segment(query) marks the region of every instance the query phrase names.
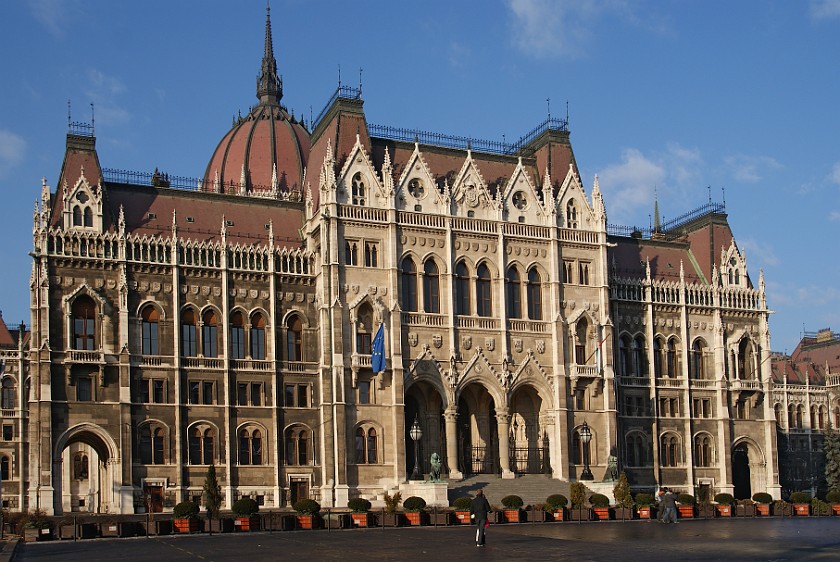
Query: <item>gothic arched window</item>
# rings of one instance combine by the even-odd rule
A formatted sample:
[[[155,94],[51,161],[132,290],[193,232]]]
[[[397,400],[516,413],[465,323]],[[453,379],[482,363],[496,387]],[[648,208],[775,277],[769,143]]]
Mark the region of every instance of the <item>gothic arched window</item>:
[[[366,205],[366,188],[364,180],[361,173],[356,173],[352,179],[352,204],[362,206]]]
[[[72,307],[73,337],[73,348],[77,350],[86,350],[91,351],[95,349],[95,317],[96,311],[94,301],[89,297],[84,295],[77,298],[73,303]]]
[[[230,324],[230,329],[231,347],[230,351],[231,355],[231,359],[245,359],[245,343],[244,320],[242,313],[237,311],[231,315]]]
[[[218,356],[218,317],[214,310],[208,310],[203,315],[202,338],[203,354],[205,357],[214,358]]]
[[[257,360],[262,360],[266,359],[266,324],[265,319],[261,313],[254,313],[251,318],[250,337],[250,346],[251,358]]]
[[[423,293],[424,311],[428,313],[440,313],[440,308],[439,271],[438,267],[433,259],[429,258],[424,262]]]
[[[197,355],[196,333],[196,319],[194,310],[189,308],[183,311],[181,319],[181,355],[187,357],[192,357]]]
[[[507,284],[507,315],[509,318],[518,319],[522,317],[521,300],[521,279],[516,267],[509,267],[506,280]]]
[[[456,309],[455,313],[458,315],[469,315],[471,312],[469,278],[469,273],[464,261],[457,262],[455,270],[455,303]]]
[[[159,355],[159,312],[154,306],[148,305],[143,310],[141,314],[142,322],[142,355]]]
[[[292,315],[287,322],[287,360],[296,362],[303,361],[302,332],[302,323],[299,315]]]
[[[492,316],[492,302],[491,279],[490,271],[486,265],[482,263],[477,267],[476,292],[476,299],[477,315],[484,317]]]
[[[528,318],[532,320],[543,320],[542,309],[541,277],[536,268],[533,267],[528,271],[527,294]]]
[[[417,277],[417,272],[415,264],[411,257],[406,257],[402,260],[401,269],[402,307],[405,312],[415,312],[418,310]]]

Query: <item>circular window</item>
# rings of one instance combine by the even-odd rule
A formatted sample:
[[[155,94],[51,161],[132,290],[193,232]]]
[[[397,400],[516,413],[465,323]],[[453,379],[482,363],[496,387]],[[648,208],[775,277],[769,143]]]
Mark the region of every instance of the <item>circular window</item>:
[[[417,199],[422,199],[425,194],[425,189],[423,183],[418,179],[416,178],[409,181],[408,188],[410,194]]]
[[[514,193],[512,198],[512,202],[515,207],[520,210],[524,210],[527,206],[528,202],[524,192],[518,191]]]
[[[83,203],[87,202],[89,198],[85,192],[80,191],[76,194],[76,198],[79,202]]]

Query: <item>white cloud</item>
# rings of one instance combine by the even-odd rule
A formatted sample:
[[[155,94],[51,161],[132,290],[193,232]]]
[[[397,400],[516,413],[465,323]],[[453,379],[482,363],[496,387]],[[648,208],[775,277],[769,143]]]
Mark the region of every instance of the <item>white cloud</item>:
[[[829,177],[830,181],[833,183],[840,185],[840,162],[837,162],[833,167]]]
[[[669,144],[664,151],[645,154],[634,148],[625,149],[622,153],[620,162],[607,165],[598,172],[600,186],[604,194],[610,214],[610,223],[625,224],[647,227],[649,221],[647,214],[652,213],[654,206],[654,189],[656,189],[661,211],[677,208],[672,202],[687,198],[702,185],[700,172],[703,164],[702,156],[699,150],[683,147],[677,144]],[[669,218],[663,213],[660,217],[664,223]]]
[[[0,130],[0,177],[4,177],[6,173],[23,160],[26,148],[26,141],[18,135],[8,130]]]
[[[777,256],[773,248],[770,244],[759,241],[753,238],[739,239],[738,244],[743,251],[747,254],[748,261],[752,262],[756,259],[764,265],[775,266],[780,265],[781,261]]]
[[[117,103],[117,98],[126,90],[126,86],[120,79],[108,75],[97,69],[89,69],[86,73],[86,95],[94,104],[96,123],[110,125],[124,123],[130,120],[131,114]]]
[[[739,154],[725,158],[724,163],[729,168],[731,173],[736,181],[744,183],[756,183],[761,181],[770,173],[783,169],[782,165],[772,157],[762,156],[751,156]]]
[[[840,17],[840,0],[811,0],[810,7],[810,12],[812,19],[817,20],[831,19],[832,18]]]
[[[43,25],[52,36],[59,38],[64,38],[67,34],[67,29],[72,25],[74,20],[73,13],[75,11],[77,3],[75,1],[61,0],[29,0],[29,6],[33,17]]]
[[[829,215],[829,220],[832,221],[840,221],[840,211],[831,211]]]
[[[125,85],[118,79],[107,75],[96,69],[89,69],[87,72],[89,83],[94,92],[109,94],[118,94],[126,90]]]
[[[595,9],[594,3],[582,0],[576,1],[562,0],[558,1],[546,0],[508,0],[508,4],[514,16],[513,28],[515,45],[522,51],[538,58],[554,56],[576,56],[580,54],[583,41],[589,35],[584,22],[592,17]]]

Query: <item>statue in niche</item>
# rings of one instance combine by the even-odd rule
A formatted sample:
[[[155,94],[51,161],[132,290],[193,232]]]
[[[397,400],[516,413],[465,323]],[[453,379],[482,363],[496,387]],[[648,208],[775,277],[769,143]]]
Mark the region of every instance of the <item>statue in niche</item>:
[[[442,462],[440,457],[438,453],[434,452],[431,456],[430,461],[431,470],[430,471],[430,482],[441,482],[441,472]]]

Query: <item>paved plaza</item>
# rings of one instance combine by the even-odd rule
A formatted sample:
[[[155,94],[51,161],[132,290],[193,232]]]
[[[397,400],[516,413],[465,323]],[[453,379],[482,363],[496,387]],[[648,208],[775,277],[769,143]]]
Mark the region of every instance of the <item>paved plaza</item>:
[[[272,560],[428,560],[432,562],[482,560],[608,560],[612,561],[747,560],[840,560],[840,518],[703,520],[684,521],[677,525],[664,525],[652,521],[494,525],[489,529],[487,548],[475,548],[473,527],[410,528],[327,531],[301,531],[240,534],[169,536],[127,539],[106,539],[20,544],[13,560],[30,562],[79,561],[147,561],[186,560],[258,562]]]

